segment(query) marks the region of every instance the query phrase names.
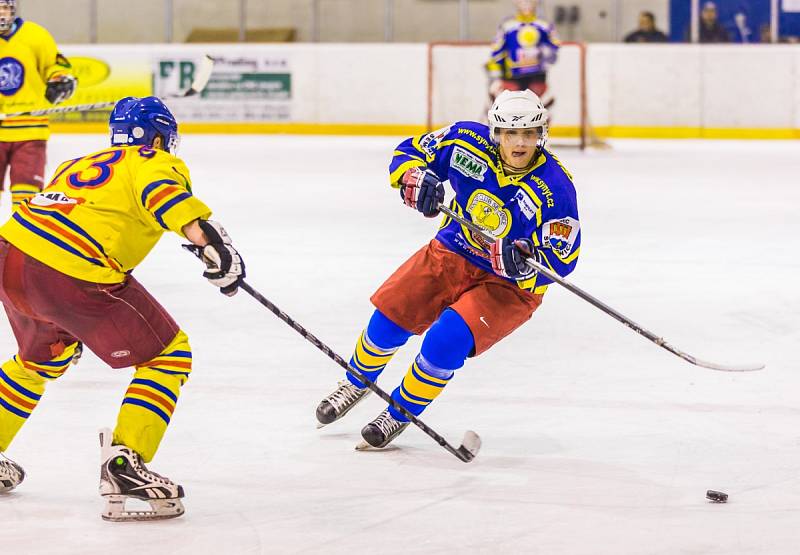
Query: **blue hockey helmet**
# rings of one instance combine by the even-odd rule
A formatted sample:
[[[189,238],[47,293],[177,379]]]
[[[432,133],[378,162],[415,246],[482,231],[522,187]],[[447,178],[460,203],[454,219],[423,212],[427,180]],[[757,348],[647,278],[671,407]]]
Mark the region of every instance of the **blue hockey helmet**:
[[[156,138],[161,136],[163,149],[175,155],[179,144],[178,124],[172,113],[161,100],[153,96],[143,98],[127,97],[117,102],[110,116],[109,123],[112,146],[119,146],[140,145],[152,147]]]

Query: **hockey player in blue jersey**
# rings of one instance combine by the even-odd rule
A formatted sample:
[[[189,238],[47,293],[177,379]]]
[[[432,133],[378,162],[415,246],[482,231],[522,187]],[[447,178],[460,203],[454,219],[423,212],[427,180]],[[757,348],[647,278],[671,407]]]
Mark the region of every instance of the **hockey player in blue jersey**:
[[[357,343],[349,364],[374,382],[395,353],[413,335],[425,334],[419,354],[391,396],[414,415],[420,414],[442,391],[469,357],[480,355],[528,320],[541,303],[550,281],[529,268],[525,257],[533,257],[564,277],[576,267],[581,240],[575,191],[570,174],[547,148],[547,111],[533,91],[517,91],[503,91],[488,112],[489,126],[474,122],[459,122],[440,130],[405,140],[396,149],[389,169],[391,186],[399,188],[403,203],[427,217],[436,217],[445,196],[445,181],[455,194],[449,208],[486,230],[495,241],[491,243],[450,218],[445,217],[435,238],[404,263],[370,298],[376,309]],[[315,413],[321,427],[342,417],[371,391],[349,372],[336,389],[321,401]],[[408,426],[408,420],[390,406],[362,429],[363,446],[384,447]]]
[[[536,0],[515,0],[517,14],[501,22],[492,49],[491,57],[486,66],[490,81],[490,96],[492,100],[503,90],[522,90],[529,89],[543,99],[545,107],[550,108],[554,100],[545,96],[548,89],[546,78],[548,69],[556,62],[560,42],[552,25],[536,17]]]

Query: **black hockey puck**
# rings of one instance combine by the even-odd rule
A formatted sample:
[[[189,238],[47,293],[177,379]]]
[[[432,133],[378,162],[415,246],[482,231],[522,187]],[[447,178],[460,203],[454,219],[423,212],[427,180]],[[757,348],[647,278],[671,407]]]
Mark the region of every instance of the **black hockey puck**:
[[[711,490],[706,491],[706,498],[711,501],[715,503],[726,503],[728,499],[728,494],[719,491]]]

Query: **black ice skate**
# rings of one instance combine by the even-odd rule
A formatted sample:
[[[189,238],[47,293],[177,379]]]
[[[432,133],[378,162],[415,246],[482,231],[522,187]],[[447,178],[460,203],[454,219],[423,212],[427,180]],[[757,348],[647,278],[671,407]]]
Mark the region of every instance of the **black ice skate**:
[[[316,417],[318,421],[317,427],[320,428],[341,418],[370,393],[368,388],[359,389],[348,380],[340,381],[335,391],[320,402],[316,410]]]
[[[21,466],[4,456],[2,452],[0,452],[0,494],[8,492],[17,487],[25,478],[25,473]]]
[[[139,521],[169,519],[181,516],[185,512],[181,499],[184,495],[183,487],[166,478],[148,470],[137,453],[123,445],[112,445],[113,433],[108,429],[104,429],[100,431],[101,451],[101,467],[100,494],[106,498],[107,504],[101,515],[104,520],[113,521]],[[142,509],[125,509],[127,499],[143,501],[150,505],[150,510]]]
[[[372,448],[380,449],[385,447],[409,426],[409,422],[401,422],[392,417],[388,409],[384,409],[373,421],[369,423],[362,429],[361,434],[364,441],[355,448],[358,450],[364,450]]]

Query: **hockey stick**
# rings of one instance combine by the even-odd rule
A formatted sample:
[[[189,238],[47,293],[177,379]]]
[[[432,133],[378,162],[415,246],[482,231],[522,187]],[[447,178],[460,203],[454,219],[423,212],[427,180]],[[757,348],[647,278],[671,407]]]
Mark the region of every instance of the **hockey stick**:
[[[525,263],[540,274],[552,280],[623,324],[645,338],[675,355],[694,365],[717,371],[732,372],[744,372],[757,371],[764,368],[765,364],[724,365],[699,359],[672,346],[663,339],[630,319],[593,296],[569,282],[539,262],[531,258],[527,258]],[[473,222],[465,219],[446,206],[439,204],[439,210],[452,219],[478,234],[489,243],[495,242],[494,238],[487,235],[486,230]]]
[[[476,457],[481,446],[481,438],[473,431],[469,430],[465,432],[462,443],[458,448],[454,447],[435,431],[397,402],[387,393],[372,381],[350,365],[339,355],[305,328],[243,280],[240,287],[284,322],[291,327],[335,362],[341,367],[352,374],[383,400],[389,404],[446,450],[464,462],[470,462]],[[183,247],[202,260],[202,249],[194,245],[183,245]]]
[[[24,116],[42,116],[61,113],[81,112],[88,111],[99,110],[112,107],[116,105],[117,101],[106,101],[97,103],[67,106],[57,107],[31,111],[11,113],[0,113],[0,121],[13,117]],[[206,54],[198,66],[194,80],[188,89],[182,93],[169,95],[162,98],[166,99],[177,99],[195,96],[203,91],[208,83],[214,66],[214,59]]]

